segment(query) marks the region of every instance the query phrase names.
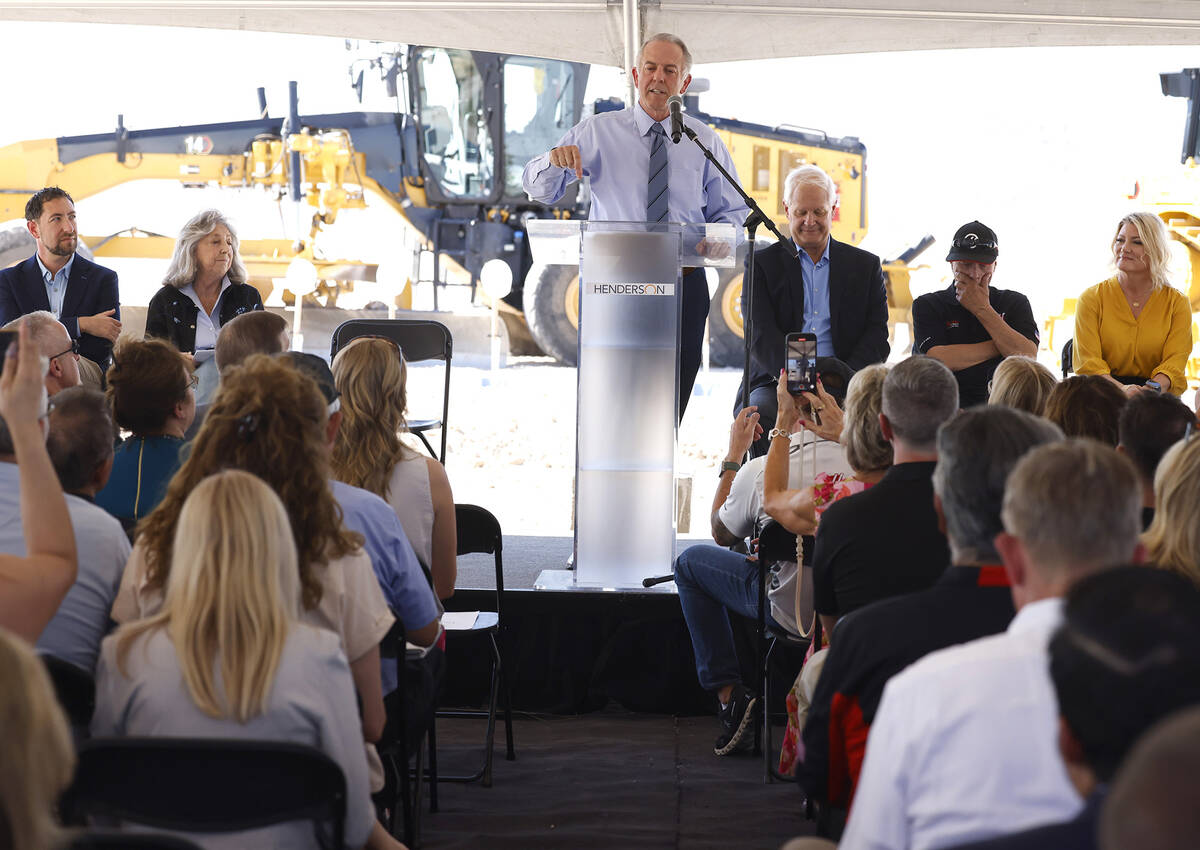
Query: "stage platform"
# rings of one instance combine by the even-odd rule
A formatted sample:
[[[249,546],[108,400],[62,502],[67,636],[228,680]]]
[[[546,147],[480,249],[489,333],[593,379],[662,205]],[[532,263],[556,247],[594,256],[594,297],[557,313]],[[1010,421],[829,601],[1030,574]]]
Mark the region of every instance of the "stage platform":
[[[535,590],[532,584],[543,570],[562,570],[572,550],[571,537],[505,536],[504,543],[503,650],[517,710],[575,715],[615,704],[631,711],[688,716],[715,712],[715,698],[699,687],[691,642],[673,583],[651,590]],[[448,647],[446,704],[478,704],[483,700],[489,660],[485,645]],[[460,558],[456,593],[446,605],[449,610],[491,610],[495,603],[494,565],[491,556],[473,555]],[[745,682],[754,683],[754,621],[734,617],[733,625]],[[778,678],[773,678],[772,691],[781,702],[801,662],[780,651]],[[697,539],[679,539],[676,552],[705,541]]]

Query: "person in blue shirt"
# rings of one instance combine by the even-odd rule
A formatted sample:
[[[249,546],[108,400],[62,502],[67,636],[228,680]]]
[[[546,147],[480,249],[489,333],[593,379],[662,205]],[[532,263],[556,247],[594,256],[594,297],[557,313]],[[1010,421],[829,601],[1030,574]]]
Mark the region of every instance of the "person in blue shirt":
[[[684,93],[690,84],[691,55],[680,37],[662,32],[644,41],[632,72],[639,102],[623,110],[589,116],[565,134],[555,148],[529,161],[523,172],[523,187],[532,200],[550,204],[560,199],[571,182],[589,177],[592,196],[589,218],[594,221],[668,221],[686,224],[729,223],[740,233],[749,210],[735,190],[694,144],[669,145],[653,137],[670,132],[669,98]],[[683,280],[679,399],[682,419],[699,368],[709,297],[704,269],[684,269]],[[727,148],[713,130],[698,120],[685,115],[684,121],[732,176],[737,173]],[[650,173],[650,165],[657,147],[667,150],[666,180]]]

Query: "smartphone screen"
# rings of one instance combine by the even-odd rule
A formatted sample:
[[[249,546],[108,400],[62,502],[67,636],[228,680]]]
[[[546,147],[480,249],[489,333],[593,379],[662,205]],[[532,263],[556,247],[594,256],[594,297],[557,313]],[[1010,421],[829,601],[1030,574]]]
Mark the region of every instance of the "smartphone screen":
[[[787,387],[790,394],[797,395],[803,392],[811,392],[815,390],[816,378],[816,349],[817,343],[815,334],[807,333],[788,334],[786,341],[786,357]]]

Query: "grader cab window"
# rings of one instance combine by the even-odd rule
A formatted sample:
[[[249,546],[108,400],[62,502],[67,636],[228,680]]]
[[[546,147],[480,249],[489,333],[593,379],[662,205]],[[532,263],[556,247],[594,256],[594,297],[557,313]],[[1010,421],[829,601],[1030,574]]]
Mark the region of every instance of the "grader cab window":
[[[469,51],[428,48],[420,51],[417,65],[418,73],[417,86],[423,155],[430,174],[446,195],[465,198],[485,197],[491,193],[494,185],[494,149],[483,99],[483,82]]]
[[[556,145],[564,133],[574,125],[576,115],[574,70],[570,63],[552,60],[517,57],[506,60],[504,68],[504,146],[505,194],[509,196],[523,196],[521,177],[526,162]]]

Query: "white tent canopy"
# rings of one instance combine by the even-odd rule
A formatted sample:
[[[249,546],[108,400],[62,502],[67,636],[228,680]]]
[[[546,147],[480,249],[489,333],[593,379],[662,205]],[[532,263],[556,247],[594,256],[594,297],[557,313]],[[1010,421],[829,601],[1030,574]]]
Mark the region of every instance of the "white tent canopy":
[[[838,0],[723,2],[712,0],[407,0],[323,2],[308,0],[103,0],[74,2],[0,0],[0,19],[150,25],[278,32],[445,46],[559,58],[627,68],[629,46],[642,35],[666,30],[683,36],[698,61],[708,62],[830,54],[978,47],[1200,44],[1200,0],[924,0]]]

